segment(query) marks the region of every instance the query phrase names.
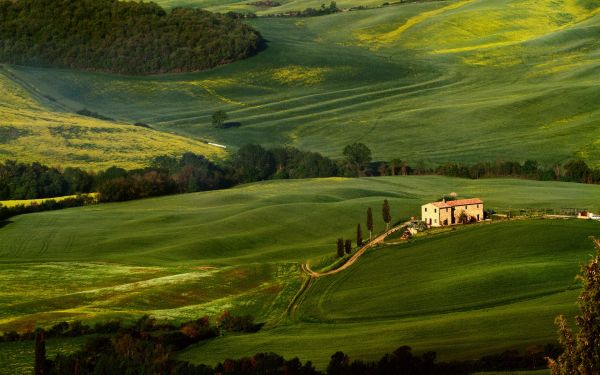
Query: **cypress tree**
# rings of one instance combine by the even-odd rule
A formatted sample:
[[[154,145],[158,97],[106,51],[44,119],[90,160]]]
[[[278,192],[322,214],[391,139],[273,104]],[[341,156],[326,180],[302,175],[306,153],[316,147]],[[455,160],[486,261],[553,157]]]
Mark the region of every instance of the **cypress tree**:
[[[362,232],[361,226],[360,223],[358,224],[357,225],[356,242],[358,247],[361,247],[363,243]]]
[[[36,333],[35,340],[35,356],[34,375],[45,375],[47,372],[47,362],[46,358],[45,337],[45,332],[43,329],[39,329]]]
[[[385,199],[383,203],[382,209],[382,213],[383,219],[386,224],[386,230],[389,230],[389,226],[391,221],[391,216],[389,203],[387,199]]]
[[[372,209],[369,207],[367,211],[367,228],[369,232],[369,241],[373,240],[372,239],[373,225],[373,220]]]
[[[340,258],[344,256],[344,242],[342,238],[338,238],[337,243],[337,254]]]
[[[347,239],[344,244],[344,247],[346,254],[350,254],[352,251],[352,244],[350,239]]]

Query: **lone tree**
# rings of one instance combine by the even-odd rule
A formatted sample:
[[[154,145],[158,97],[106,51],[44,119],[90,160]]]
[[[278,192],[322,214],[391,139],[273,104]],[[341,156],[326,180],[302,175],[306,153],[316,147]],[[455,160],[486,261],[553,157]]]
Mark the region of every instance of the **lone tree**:
[[[348,145],[344,148],[343,153],[349,166],[356,170],[357,177],[361,175],[361,171],[367,163],[371,162],[371,151],[365,144],[361,143],[353,143],[355,144]]]
[[[344,256],[344,241],[342,238],[338,238],[337,243],[337,254],[340,258]]]
[[[352,243],[350,239],[347,239],[344,244],[345,253],[348,254],[350,254],[352,251]]]
[[[372,239],[373,225],[373,220],[372,209],[369,207],[367,211],[367,228],[369,232],[369,241],[373,240]]]
[[[357,225],[356,242],[358,247],[360,247],[364,244],[363,243],[362,231],[360,223],[358,224]]]
[[[212,123],[213,127],[218,128],[223,128],[225,124],[225,122],[228,118],[228,116],[224,111],[220,110],[215,112],[214,112],[212,116]]]
[[[382,210],[382,215],[383,219],[386,224],[386,230],[389,230],[389,226],[391,222],[391,215],[389,203],[387,199],[385,199],[383,203]]]
[[[555,360],[547,358],[552,375],[588,375],[600,373],[600,255],[600,240],[594,238],[593,241],[596,248],[596,256],[584,266],[578,278],[583,283],[583,289],[578,300],[581,315],[576,317],[576,321],[579,331],[575,337],[565,318],[562,314],[556,318],[556,323],[559,329],[559,340],[565,351]]]

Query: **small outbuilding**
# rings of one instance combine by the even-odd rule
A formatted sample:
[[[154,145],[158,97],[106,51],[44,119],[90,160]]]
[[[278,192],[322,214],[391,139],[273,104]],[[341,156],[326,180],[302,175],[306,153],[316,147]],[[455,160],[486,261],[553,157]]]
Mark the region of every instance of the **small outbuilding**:
[[[429,203],[422,206],[422,219],[429,227],[437,227],[449,225],[460,224],[467,222],[478,222],[484,219],[484,202],[480,199],[474,198],[472,199],[453,200],[449,201],[444,200],[436,202]]]

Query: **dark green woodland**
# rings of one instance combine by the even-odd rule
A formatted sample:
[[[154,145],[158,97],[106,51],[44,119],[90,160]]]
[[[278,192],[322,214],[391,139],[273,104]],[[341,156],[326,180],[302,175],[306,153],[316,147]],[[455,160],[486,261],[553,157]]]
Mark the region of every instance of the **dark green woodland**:
[[[69,68],[125,74],[153,74],[175,72],[199,71],[248,57],[258,52],[263,47],[263,41],[259,33],[238,19],[202,10],[180,8],[167,12],[154,3],[123,2],[112,0],[0,0],[0,62],[14,64],[47,67]]]

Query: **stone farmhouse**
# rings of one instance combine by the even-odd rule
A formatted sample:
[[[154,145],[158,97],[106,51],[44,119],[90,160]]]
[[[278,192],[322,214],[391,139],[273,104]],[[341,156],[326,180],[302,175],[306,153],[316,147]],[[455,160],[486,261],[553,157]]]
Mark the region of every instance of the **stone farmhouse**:
[[[442,201],[429,203],[422,206],[422,219],[429,227],[437,227],[449,225],[460,224],[460,219],[463,212],[466,214],[469,221],[481,221],[484,217],[484,202],[481,200],[476,198],[474,199],[468,199],[448,201],[444,200]]]

